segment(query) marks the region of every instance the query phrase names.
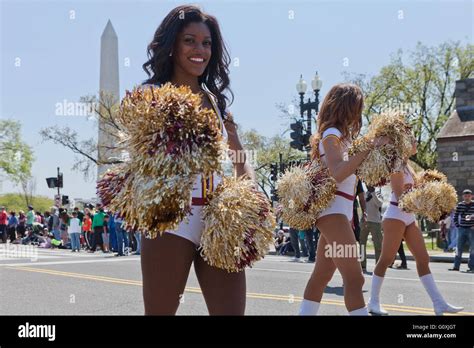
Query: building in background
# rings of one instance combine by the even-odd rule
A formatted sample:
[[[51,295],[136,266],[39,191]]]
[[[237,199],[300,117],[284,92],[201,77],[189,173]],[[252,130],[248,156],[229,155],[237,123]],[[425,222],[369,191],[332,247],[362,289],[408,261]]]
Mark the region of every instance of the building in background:
[[[446,122],[440,131],[437,138],[438,169],[447,175],[449,181],[456,189],[459,197],[464,189],[469,188],[474,191],[474,78],[469,78],[456,81],[455,94],[455,109]]]

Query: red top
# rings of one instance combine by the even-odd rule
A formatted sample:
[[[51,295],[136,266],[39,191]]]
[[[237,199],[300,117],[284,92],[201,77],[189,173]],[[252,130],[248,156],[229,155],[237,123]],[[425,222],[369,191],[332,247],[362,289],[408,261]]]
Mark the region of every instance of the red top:
[[[6,212],[2,211],[4,212],[0,212],[0,225],[7,225],[7,220],[8,216],[7,216]]]
[[[92,223],[91,219],[88,217],[84,217],[83,222],[83,226],[82,224],[83,230],[84,231],[86,232],[91,231],[91,227]]]

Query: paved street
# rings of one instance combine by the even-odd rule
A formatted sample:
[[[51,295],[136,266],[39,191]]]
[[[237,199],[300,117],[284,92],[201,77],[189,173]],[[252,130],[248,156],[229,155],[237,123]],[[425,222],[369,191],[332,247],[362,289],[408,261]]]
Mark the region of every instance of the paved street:
[[[35,248],[26,249],[22,246],[19,250],[2,249],[0,256],[0,293],[3,299],[0,303],[0,314],[13,315],[115,315],[143,315],[143,308],[141,290],[141,277],[139,256],[117,258],[110,254],[101,254],[73,253],[69,250],[43,250]],[[315,264],[293,263],[289,257],[270,255],[247,271],[247,315],[293,315],[297,313],[306,282]],[[388,270],[382,293],[382,302],[391,315],[433,315],[430,301],[417,277],[414,262],[409,260],[409,270]],[[448,272],[449,263],[432,263],[431,267],[440,289],[450,303],[465,306],[465,314],[474,315],[474,275],[461,272]],[[177,314],[186,315],[207,315],[207,310],[193,270],[191,272],[183,301]],[[346,315],[343,300],[342,277],[337,273],[327,287],[320,313],[327,315]],[[366,275],[366,282],[364,286],[364,297],[368,300],[370,287],[370,275]],[[371,259],[367,261],[369,271],[373,270],[375,260]],[[12,257],[20,251],[23,258]],[[467,269],[463,263],[462,269]]]

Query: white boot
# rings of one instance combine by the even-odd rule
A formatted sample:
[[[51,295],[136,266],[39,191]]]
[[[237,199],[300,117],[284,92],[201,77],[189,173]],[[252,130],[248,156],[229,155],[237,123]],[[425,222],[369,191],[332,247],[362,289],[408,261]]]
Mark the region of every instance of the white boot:
[[[388,315],[388,313],[380,304],[380,294],[381,288],[384,278],[385,277],[380,277],[374,274],[373,274],[372,278],[371,289],[371,296],[369,300],[368,307],[368,312],[375,315]]]
[[[349,312],[349,316],[368,316],[368,314],[367,307],[363,307]]]
[[[431,299],[434,307],[434,311],[436,315],[443,315],[443,313],[456,313],[461,311],[465,308],[461,307],[454,306],[446,302],[437,287],[433,277],[431,273],[421,276],[420,279],[424,287]]]
[[[371,299],[369,299],[368,308],[368,312],[374,315],[378,315],[383,316],[388,315],[388,312],[381,306],[379,302],[375,302]]]
[[[299,315],[302,316],[313,316],[317,315],[319,309],[320,303],[318,302],[312,301],[305,299],[303,299],[303,300],[300,307]]]

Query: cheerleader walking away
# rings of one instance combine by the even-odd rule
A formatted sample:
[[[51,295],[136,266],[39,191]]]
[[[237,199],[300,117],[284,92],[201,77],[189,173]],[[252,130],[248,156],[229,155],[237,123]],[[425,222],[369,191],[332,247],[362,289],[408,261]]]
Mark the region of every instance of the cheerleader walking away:
[[[345,250],[357,250],[356,240],[351,225],[356,184],[355,171],[369,153],[369,150],[347,158],[348,149],[352,141],[359,133],[362,121],[363,99],[362,91],[358,86],[350,84],[338,84],[331,89],[325,98],[319,113],[318,130],[316,137],[312,140],[313,158],[318,157],[328,168],[331,175],[337,182],[337,191],[334,199],[326,210],[322,212],[317,220],[316,225],[321,234],[318,242],[315,267],[306,287],[299,315],[317,315],[324,290],[337,268],[341,273],[344,283],[344,298],[346,307],[350,315],[367,315],[367,310],[362,292],[364,280],[357,253],[350,253],[341,257],[335,253],[339,246],[343,246]],[[389,142],[384,136],[373,140],[373,146],[380,146]]]
[[[216,175],[206,178],[197,177],[192,196],[192,214],[187,222],[182,222],[175,231],[168,231],[154,239],[143,239],[141,250],[141,261],[145,315],[174,315],[178,309],[179,303],[186,302],[184,291],[191,265],[194,262],[194,268],[210,315],[243,315],[245,310],[246,288],[245,272],[231,273],[208,265],[199,254],[198,248],[203,230],[201,214],[207,192],[213,190],[222,179]],[[179,6],[171,11],[161,23],[148,47],[149,60],[142,66],[150,77],[144,84],[160,85],[169,82],[177,85],[187,85],[196,93],[201,94],[204,107],[213,108],[221,122],[223,135],[227,140],[230,150],[244,152],[236,131],[236,126],[226,108],[226,96],[222,93],[229,88],[228,66],[230,58],[222,39],[218,23],[214,17],[202,12],[196,6]],[[239,163],[233,163],[238,176],[247,175],[254,180],[254,172],[244,159]]]
[[[388,315],[387,311],[380,305],[380,293],[382,284],[386,270],[395,258],[401,242],[404,239],[415,260],[418,274],[423,285],[433,303],[435,315],[441,315],[444,313],[456,313],[464,309],[460,307],[453,306],[446,302],[442,295],[439,291],[429,268],[429,257],[421,231],[415,222],[415,215],[411,213],[407,213],[401,210],[398,206],[398,199],[405,191],[411,189],[414,184],[414,172],[410,165],[406,163],[402,171],[395,173],[390,176],[390,180],[392,192],[389,206],[386,211],[383,218],[382,225],[384,233],[381,255],[374,269],[372,280],[370,297],[368,305],[369,312],[378,315]],[[413,137],[412,144],[412,155],[416,154],[416,141]]]

